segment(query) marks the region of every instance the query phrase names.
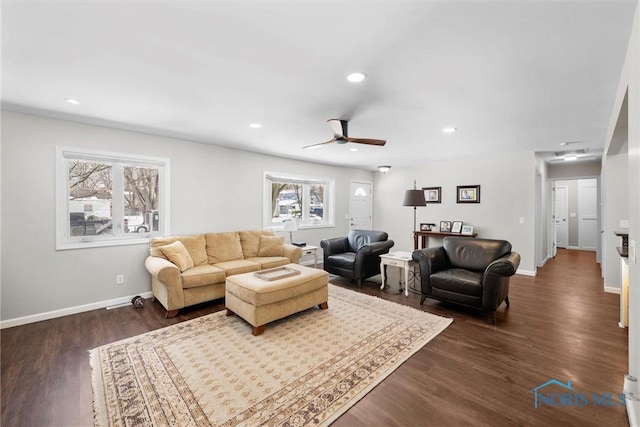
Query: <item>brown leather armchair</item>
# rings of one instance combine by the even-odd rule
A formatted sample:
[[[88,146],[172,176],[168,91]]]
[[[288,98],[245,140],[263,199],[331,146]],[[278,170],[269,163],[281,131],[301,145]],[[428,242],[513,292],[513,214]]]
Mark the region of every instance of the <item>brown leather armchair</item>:
[[[463,237],[445,237],[442,246],[413,251],[412,258],[420,266],[421,290],[422,294],[421,305],[428,297],[492,312],[494,323],[496,310],[504,301],[509,307],[509,277],[515,274],[520,262],[520,255],[512,250],[511,244],[505,240],[478,239]]]
[[[322,239],[320,243],[323,250],[323,267],[325,271],[357,281],[358,285],[362,287],[362,281],[372,276],[380,274],[380,262],[379,255],[388,253],[390,248],[394,246],[394,240],[389,240],[386,232],[370,230],[351,230],[346,237]]]

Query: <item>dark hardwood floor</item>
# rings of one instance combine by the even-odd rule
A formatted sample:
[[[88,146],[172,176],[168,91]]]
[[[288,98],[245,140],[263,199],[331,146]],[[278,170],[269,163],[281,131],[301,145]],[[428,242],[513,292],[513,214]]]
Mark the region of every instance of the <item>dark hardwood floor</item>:
[[[482,313],[427,299],[422,307],[417,294],[397,295],[380,292],[378,278],[364,284],[361,292],[455,319],[452,325],[407,361],[333,424],[339,426],[628,426],[624,406],[543,406],[535,410],[532,389],[554,378],[564,383],[570,379],[574,389],[589,396],[595,393],[619,393],[627,367],[627,330],[618,328],[618,295],[604,293],[600,270],[592,252],[561,250],[535,277],[515,276],[511,279],[510,308],[499,307],[495,326]],[[7,329],[1,330],[1,426],[92,426],[92,397],[88,349],[223,309],[221,300],[185,310],[174,319],[164,319],[164,311],[159,304],[146,301],[144,308],[103,309]],[[342,278],[332,277],[333,284],[356,290],[358,286]]]

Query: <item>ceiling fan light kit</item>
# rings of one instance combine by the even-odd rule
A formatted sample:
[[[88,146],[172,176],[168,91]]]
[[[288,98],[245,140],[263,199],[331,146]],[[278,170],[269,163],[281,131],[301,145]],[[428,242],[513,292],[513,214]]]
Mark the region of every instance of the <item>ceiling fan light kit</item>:
[[[362,144],[378,146],[383,146],[386,144],[386,140],[366,138],[353,138],[348,136],[348,121],[339,119],[328,119],[327,123],[335,135],[331,140],[324,142],[303,147],[303,149],[309,149],[316,148],[323,145],[331,143],[344,144],[348,142]]]

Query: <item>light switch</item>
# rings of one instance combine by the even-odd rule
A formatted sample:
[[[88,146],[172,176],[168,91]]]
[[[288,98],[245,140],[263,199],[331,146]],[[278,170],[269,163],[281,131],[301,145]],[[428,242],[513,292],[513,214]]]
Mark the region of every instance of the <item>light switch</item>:
[[[629,227],[629,220],[620,220],[619,225],[621,229],[628,229]]]
[[[524,217],[520,217],[519,219],[519,223],[522,224],[526,223],[525,222],[525,218]]]
[[[568,215],[572,218],[576,218],[577,217],[577,213],[572,212],[573,213],[571,213]]]

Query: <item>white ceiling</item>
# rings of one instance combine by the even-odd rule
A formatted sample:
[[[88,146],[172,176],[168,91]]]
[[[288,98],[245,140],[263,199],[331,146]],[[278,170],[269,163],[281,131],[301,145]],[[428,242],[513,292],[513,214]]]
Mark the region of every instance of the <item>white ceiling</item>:
[[[578,142],[570,147],[597,152],[603,149],[637,1],[511,1],[275,2],[101,1],[2,2],[2,102],[4,108],[312,161],[370,169],[382,164],[405,168],[438,159],[526,151],[559,151],[561,142]],[[326,141],[333,136],[325,121],[331,118],[349,119],[349,136],[388,140],[386,147],[357,146],[357,153],[348,150],[356,144],[330,144],[315,150],[301,150],[303,146]],[[364,83],[351,84],[345,78],[351,71],[365,71],[369,77]],[[442,127],[457,126],[455,134],[442,134]],[[80,100],[79,106],[63,102],[68,97]],[[262,129],[248,128],[250,122],[262,123]]]

